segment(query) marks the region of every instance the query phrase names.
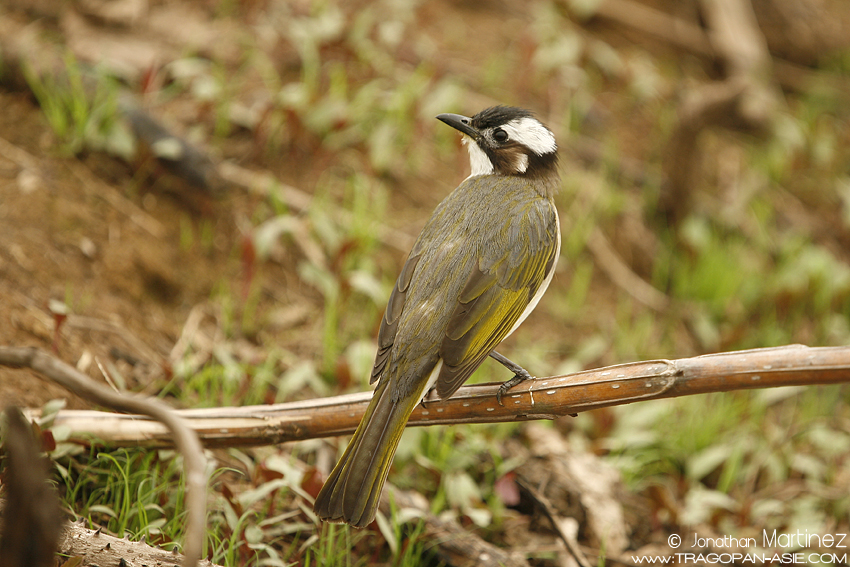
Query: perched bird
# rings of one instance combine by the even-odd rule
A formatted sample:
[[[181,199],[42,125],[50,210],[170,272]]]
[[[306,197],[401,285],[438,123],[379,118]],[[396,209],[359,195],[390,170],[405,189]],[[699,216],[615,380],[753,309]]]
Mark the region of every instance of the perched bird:
[[[536,306],[551,281],[560,250],[560,227],[553,196],[559,185],[557,146],[553,133],[525,109],[497,105],[470,117],[443,113],[436,118],[461,132],[470,157],[471,174],[438,206],[417,239],[392,292],[378,333],[378,350],[369,383],[379,381],[368,408],[345,451],[316,498],[314,512],[322,519],[363,527],[372,522],[389,469],[405,425],[416,405],[434,388],[440,400],[450,397],[489,355],[515,372],[515,378],[503,385],[499,395],[530,374],[493,350],[512,333]]]

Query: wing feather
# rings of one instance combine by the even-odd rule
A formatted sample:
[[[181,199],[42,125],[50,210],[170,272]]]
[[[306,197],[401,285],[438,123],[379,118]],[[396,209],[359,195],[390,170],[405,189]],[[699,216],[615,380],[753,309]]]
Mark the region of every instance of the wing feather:
[[[512,329],[554,265],[558,248],[557,217],[551,205],[547,202],[548,216],[538,208],[516,218],[507,228],[504,234],[506,242],[495,255],[493,246],[481,258],[467,280],[448,323],[440,352],[444,364],[436,383],[437,393],[442,398],[450,397]]]
[[[412,253],[406,262],[391,293],[384,316],[381,321],[377,340],[378,348],[370,379],[370,384],[380,379],[386,367],[398,329],[399,322],[407,297],[407,293],[417,265],[421,257],[421,253]]]

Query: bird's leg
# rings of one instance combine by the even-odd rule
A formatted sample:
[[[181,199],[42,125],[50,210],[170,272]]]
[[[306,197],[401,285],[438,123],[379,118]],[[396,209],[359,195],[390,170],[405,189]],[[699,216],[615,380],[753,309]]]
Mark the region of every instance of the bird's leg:
[[[497,393],[497,401],[502,406],[502,396],[510,389],[523,381],[533,378],[531,374],[521,366],[495,351],[491,351],[489,356],[493,358],[512,372],[514,372],[514,376],[509,380],[501,384]]]
[[[433,402],[440,401],[440,399],[437,393],[436,388],[432,388],[427,392],[425,393],[420,401],[421,406],[422,405],[423,409],[427,409],[429,404]]]

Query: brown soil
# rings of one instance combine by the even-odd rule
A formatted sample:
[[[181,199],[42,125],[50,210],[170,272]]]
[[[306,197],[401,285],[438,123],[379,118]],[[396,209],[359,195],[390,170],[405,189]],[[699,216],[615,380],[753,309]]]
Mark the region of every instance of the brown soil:
[[[240,260],[241,232],[261,199],[238,190],[229,190],[218,200],[191,191],[168,174],[137,163],[130,165],[101,153],[67,156],[29,91],[0,91],[0,275],[0,345],[33,346],[55,351],[64,360],[102,381],[105,367],[113,363],[131,390],[144,390],[151,376],[167,376],[168,357],[193,306],[205,305],[215,312],[214,291],[224,285],[234,297],[244,280]],[[486,60],[489,52],[501,45],[529,40],[514,33],[516,24],[529,21],[532,16],[512,3],[496,3],[482,11],[473,5],[440,3],[425,4],[417,14],[424,33],[440,43],[442,58],[455,60],[459,71]],[[255,330],[247,345],[279,344],[309,359],[316,359],[321,325],[321,296],[297,277],[295,267],[300,257],[296,251],[291,257],[259,267],[262,291],[261,310],[280,310],[297,321],[281,328]],[[249,133],[239,131],[221,142],[223,157],[270,171],[284,181],[311,192],[322,172],[336,166],[337,155],[324,151],[316,140],[300,140],[276,156],[266,156]],[[463,175],[466,158],[459,154],[456,162],[434,164],[416,179],[392,179],[389,226],[400,227],[412,237],[433,208]],[[0,367],[0,405],[36,406],[67,393],[25,371]],[[199,103],[184,98],[158,108],[155,116],[177,126],[176,132],[182,134],[195,117],[210,119]],[[235,21],[221,22],[210,11],[208,23],[223,33],[216,55],[233,63],[239,30]],[[57,323],[51,311],[51,301],[63,302],[71,313],[55,338]],[[297,57],[290,46],[274,48],[281,67]],[[388,272],[403,260],[399,250],[384,251]],[[79,21],[66,18],[60,21],[71,37]],[[472,37],[463,22],[479,21]],[[186,11],[199,21],[198,10],[186,4]],[[181,3],[170,3],[167,9],[181,11]],[[292,315],[293,306],[311,308]],[[446,10],[457,14],[457,18],[444,18]],[[71,397],[71,407],[84,405]],[[23,11],[13,17],[26,20]]]
[[[60,358],[74,365],[88,352],[94,361],[111,360],[110,349],[116,349],[149,362],[153,354],[166,357],[191,306],[207,298],[230,251],[226,240],[219,239],[207,255],[173,245],[179,241],[181,221],[188,221],[197,229],[193,219],[175,200],[153,193],[128,197],[124,191],[133,184],[132,171],[115,161],[98,154],[79,159],[60,156],[39,109],[27,95],[0,92],[0,137],[18,150],[14,153],[0,151],[0,223],[0,303],[3,307],[0,344],[53,349],[56,323],[50,311],[50,300],[64,301],[71,313],[55,343]],[[24,372],[2,368],[0,372],[0,403],[35,406],[66,393]],[[231,218],[211,218],[224,238],[233,231]]]

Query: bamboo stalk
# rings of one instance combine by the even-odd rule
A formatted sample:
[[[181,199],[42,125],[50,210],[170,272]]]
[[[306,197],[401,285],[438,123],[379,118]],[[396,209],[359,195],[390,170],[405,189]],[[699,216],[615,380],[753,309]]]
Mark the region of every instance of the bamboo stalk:
[[[708,355],[674,360],[655,360],[617,365],[568,375],[538,378],[524,382],[508,392],[501,407],[495,399],[499,383],[466,385],[447,400],[426,402],[417,407],[409,421],[410,426],[468,423],[485,423],[549,419],[599,408],[644,401],[715,392],[797,385],[833,384],[850,382],[850,347],[811,347],[791,345],[787,346]],[[351,434],[359,422],[371,396],[371,391],[327,398],[270,405],[179,410],[175,412],[196,432],[206,447],[255,446]],[[55,424],[67,427],[71,432],[70,442],[97,443],[112,446],[172,447],[171,434],[163,425],[147,417],[96,411],[62,410],[56,415]],[[39,416],[39,410],[27,410],[30,417]],[[5,359],[0,347],[0,364]]]

